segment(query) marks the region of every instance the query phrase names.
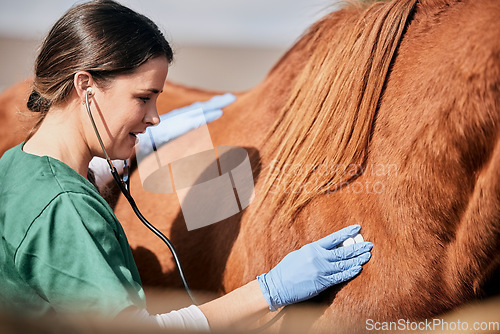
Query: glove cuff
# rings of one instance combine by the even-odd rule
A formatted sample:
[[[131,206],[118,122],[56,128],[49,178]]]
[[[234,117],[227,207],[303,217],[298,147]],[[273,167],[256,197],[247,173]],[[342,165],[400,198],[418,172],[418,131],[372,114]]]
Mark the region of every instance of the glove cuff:
[[[269,306],[269,309],[273,312],[277,310],[276,306],[281,307],[277,305],[279,303],[275,303],[273,297],[271,295],[270,289],[267,283],[266,278],[268,274],[266,273],[265,273],[257,277],[257,279],[262,293]]]

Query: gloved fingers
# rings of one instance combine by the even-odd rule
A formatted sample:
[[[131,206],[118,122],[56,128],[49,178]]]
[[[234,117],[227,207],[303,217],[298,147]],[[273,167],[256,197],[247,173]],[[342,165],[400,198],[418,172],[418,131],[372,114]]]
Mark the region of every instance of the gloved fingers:
[[[205,123],[209,123],[221,117],[223,113],[221,109],[210,109],[212,110],[204,111],[205,121]]]
[[[222,116],[222,110],[219,109],[215,110],[211,110],[203,112],[200,108],[195,110],[192,110],[179,117],[175,120],[171,120],[167,122],[173,122],[176,126],[176,127],[180,129],[184,129],[183,133],[197,128],[215,120]]]
[[[196,102],[192,104],[191,105],[172,110],[164,114],[160,115],[160,122],[171,119],[178,116],[189,116],[193,114],[200,113],[201,113],[200,109],[203,110],[203,108],[200,104],[199,102]]]
[[[106,159],[100,157],[94,156],[91,160],[89,164],[89,168],[93,171],[95,175],[101,175],[110,174],[110,169]]]
[[[156,126],[148,128],[154,136],[154,139],[163,143],[176,138],[190,131],[215,120],[222,116],[222,110],[218,109],[204,112],[199,108],[190,110],[179,116],[170,118],[165,118]]]
[[[158,148],[165,143],[177,137],[188,130],[181,129],[173,124],[169,124],[166,122],[153,127],[148,127],[145,133],[138,135],[140,145],[150,145],[153,143]]]
[[[355,266],[343,271],[333,274],[328,277],[329,282],[333,285],[334,284],[338,284],[349,280],[353,278],[359,274],[362,270],[362,266]]]
[[[333,248],[347,239],[356,235],[360,230],[361,226],[356,224],[344,228],[325,237],[315,242],[317,244],[322,247],[326,249],[333,249]]]
[[[369,252],[373,248],[373,244],[370,242],[362,242],[358,243],[333,249],[328,251],[328,260],[332,262],[340,261],[345,260],[356,257],[364,253]]]
[[[361,266],[368,262],[371,257],[371,253],[370,252],[366,252],[356,257],[349,259],[330,263],[331,269],[331,274],[336,273],[337,273],[348,270],[353,267]]]
[[[160,115],[160,120],[162,121],[165,119],[171,118],[190,111],[202,108],[204,112],[217,109],[221,109],[228,106],[236,100],[236,98],[232,93],[227,93],[222,95],[217,95],[213,97],[207,101],[201,101],[195,102],[190,105],[175,109],[167,113]]]
[[[228,106],[229,105],[236,101],[236,96],[230,93],[227,93],[222,95],[217,95],[213,97],[209,100],[205,102],[199,102],[201,103],[204,110],[215,109],[221,109]]]
[[[157,126],[148,127],[146,133],[138,135],[139,141],[139,149],[142,154],[146,155],[153,151],[154,147],[159,148],[164,144],[188,132],[215,120],[222,116],[222,109],[210,110],[202,113],[202,109],[190,109],[183,114],[179,114],[177,117],[163,118]]]
[[[197,126],[198,127],[204,124],[209,123],[221,117],[223,113],[221,109],[208,109],[206,110],[200,107],[196,108],[192,108],[186,109],[182,113],[176,112],[175,115],[173,111],[166,114],[160,116],[160,124],[154,127],[161,127],[164,123],[174,123],[180,126],[187,125],[196,122]]]

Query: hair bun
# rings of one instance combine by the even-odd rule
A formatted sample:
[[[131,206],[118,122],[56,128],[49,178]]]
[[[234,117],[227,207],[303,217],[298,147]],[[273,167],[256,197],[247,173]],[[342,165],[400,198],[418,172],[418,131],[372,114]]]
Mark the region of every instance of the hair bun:
[[[49,100],[43,97],[34,89],[33,90],[28,99],[27,104],[28,109],[34,112],[46,112],[50,109],[51,103]]]

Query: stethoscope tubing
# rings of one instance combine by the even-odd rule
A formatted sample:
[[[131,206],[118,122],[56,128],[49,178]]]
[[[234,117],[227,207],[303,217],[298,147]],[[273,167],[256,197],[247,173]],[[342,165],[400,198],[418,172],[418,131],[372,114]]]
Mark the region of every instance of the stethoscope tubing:
[[[90,89],[86,90],[85,100],[86,108],[96,135],[110,169],[112,176],[122,193],[128,201],[135,214],[143,224],[167,245],[173,257],[179,273],[183,286],[193,303],[198,306],[198,304],[188,284],[177,252],[173,244],[168,237],[167,237],[145,218],[140,211],[130,193],[129,179],[127,176],[127,182],[121,179],[109,156],[108,155],[98,130],[91,112],[89,100]]]

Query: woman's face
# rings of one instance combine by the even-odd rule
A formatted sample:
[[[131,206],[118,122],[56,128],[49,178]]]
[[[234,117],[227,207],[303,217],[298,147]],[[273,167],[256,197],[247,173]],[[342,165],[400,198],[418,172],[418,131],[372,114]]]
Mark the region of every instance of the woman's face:
[[[168,60],[164,57],[157,57],[149,60],[139,67],[131,74],[117,76],[105,88],[92,87],[91,109],[106,150],[111,159],[127,159],[132,155],[136,139],[136,135],[145,131],[148,126],[159,124],[159,118],[156,105],[157,99],[163,88],[168,71]],[[92,139],[91,150],[94,155],[103,156],[102,150],[98,143],[96,135],[89,134]]]

